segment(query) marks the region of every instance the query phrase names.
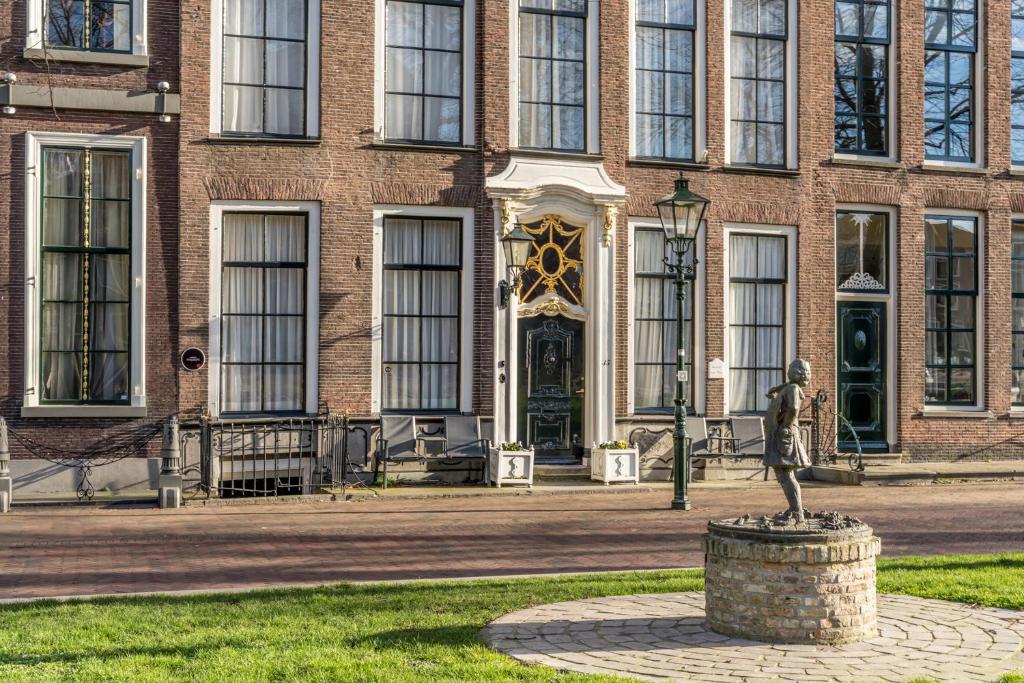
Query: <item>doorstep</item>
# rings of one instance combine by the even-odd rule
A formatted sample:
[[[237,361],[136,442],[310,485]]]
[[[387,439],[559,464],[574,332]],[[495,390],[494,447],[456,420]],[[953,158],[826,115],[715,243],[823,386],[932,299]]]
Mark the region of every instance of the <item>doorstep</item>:
[[[1007,461],[921,462],[865,468],[863,485],[903,485],[953,483],[968,481],[1024,481],[1024,461],[1020,460]]]

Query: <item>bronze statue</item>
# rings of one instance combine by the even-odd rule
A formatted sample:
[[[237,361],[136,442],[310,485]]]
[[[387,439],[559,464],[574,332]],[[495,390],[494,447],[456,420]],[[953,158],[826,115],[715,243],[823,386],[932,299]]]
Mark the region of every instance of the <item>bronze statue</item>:
[[[779,516],[792,523],[803,523],[805,519],[801,498],[800,486],[796,478],[796,469],[812,465],[800,436],[799,425],[799,413],[804,397],[803,388],[809,384],[811,372],[809,362],[798,358],[789,365],[787,383],[770,389],[767,395],[770,401],[765,427],[766,435],[764,465],[772,468],[786,496],[789,506],[788,510]]]

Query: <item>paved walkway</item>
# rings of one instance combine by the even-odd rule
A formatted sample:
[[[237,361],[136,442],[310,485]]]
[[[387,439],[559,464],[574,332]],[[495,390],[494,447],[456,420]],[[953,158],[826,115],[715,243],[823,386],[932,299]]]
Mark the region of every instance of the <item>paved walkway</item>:
[[[774,486],[731,487],[707,486],[692,490],[693,511],[669,511],[669,491],[646,493],[368,500],[333,503],[242,505],[162,511],[152,509],[24,508],[0,517],[0,598],[254,587],[353,580],[381,580],[688,567],[703,564],[699,540],[708,519],[773,512],[783,507],[782,493]],[[805,486],[805,506],[813,510],[838,509],[861,517],[881,535],[883,555],[1020,550],[1024,545],[1024,483],[879,488]]]
[[[879,635],[869,641],[843,646],[775,645],[719,635],[704,628],[704,593],[619,596],[544,605],[503,616],[484,629],[484,636],[499,650],[523,661],[587,673],[620,674],[643,679],[712,682],[790,681],[906,681],[925,676],[928,680],[990,683],[1006,673],[1024,669],[1024,621],[1021,612],[903,596],[879,596],[878,613]]]

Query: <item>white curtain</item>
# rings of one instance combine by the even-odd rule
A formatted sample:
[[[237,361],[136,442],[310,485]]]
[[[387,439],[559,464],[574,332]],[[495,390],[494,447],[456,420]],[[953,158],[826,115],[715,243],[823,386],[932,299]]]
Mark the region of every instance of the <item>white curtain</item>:
[[[304,361],[306,225],[304,216],[231,214],[224,218],[223,260],[240,264],[223,267],[222,409],[229,412],[278,412],[302,410],[304,403],[303,389]],[[279,267],[262,267],[263,262]],[[237,365],[257,362],[263,365]],[[295,264],[291,268],[280,264]]]
[[[459,272],[450,270],[432,270],[429,266],[457,266],[461,263],[460,242],[461,225],[458,221],[441,220],[387,219],[385,226],[385,264],[393,266],[428,266],[422,269],[386,269],[384,275],[384,324],[382,344],[382,370],[383,408],[393,410],[416,409],[452,409],[457,407],[457,387],[459,348]]]

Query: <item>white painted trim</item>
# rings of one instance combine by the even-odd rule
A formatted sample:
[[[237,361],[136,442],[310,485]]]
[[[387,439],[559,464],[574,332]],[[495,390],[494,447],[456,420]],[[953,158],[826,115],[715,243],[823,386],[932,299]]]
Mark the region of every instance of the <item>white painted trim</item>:
[[[858,301],[886,303],[886,367],[884,380],[886,388],[886,439],[891,449],[897,442],[897,422],[898,375],[896,371],[899,340],[897,308],[898,308],[897,249],[896,237],[898,212],[896,207],[880,205],[862,204],[836,204],[836,211],[860,211],[876,213],[884,213],[888,215],[887,258],[888,293],[880,294],[836,291],[836,301]],[[838,345],[839,323],[837,318],[834,334],[837,357],[838,359]],[[838,362],[833,370],[838,395]]]
[[[585,23],[585,130],[585,153],[596,154],[600,152],[600,120],[599,116],[600,102],[600,0],[587,0],[587,17]],[[520,147],[519,133],[519,0],[510,0],[508,4],[509,10],[509,108],[509,142],[511,149]]]
[[[706,290],[706,227],[701,231],[696,245],[698,262],[696,280],[692,289],[693,325],[692,373],[689,382],[693,387],[693,409],[696,414],[703,415],[706,410],[706,354],[705,350],[706,332],[705,300]],[[635,415],[635,321],[635,233],[638,228],[657,228],[660,232],[662,228],[659,219],[643,217],[630,217],[627,222],[628,226],[628,252],[627,275],[628,279],[627,324],[627,415]]]
[[[692,119],[694,136],[693,145],[693,162],[701,163],[707,151],[706,100],[706,82],[707,78],[706,65],[706,13],[705,0],[695,0],[695,25],[693,53],[693,86]],[[637,0],[628,0],[630,22],[628,42],[629,62],[628,98],[630,132],[628,137],[629,147],[629,158],[636,158],[636,137],[638,129],[636,121],[636,77],[637,63],[636,32]]]
[[[302,212],[308,214],[306,297],[306,320],[305,413],[316,414],[318,410],[319,328],[320,310],[319,301],[321,206],[319,201],[301,201],[293,202],[242,200],[211,201],[209,212],[210,220],[209,339],[208,410],[211,416],[216,417],[220,415],[221,345],[221,288],[222,236],[221,229],[224,214],[235,212]]]
[[[475,213],[473,208],[406,205],[374,205],[373,210],[373,290],[371,318],[371,413],[379,416],[381,408],[381,381],[380,374],[382,354],[383,248],[384,219],[388,217],[445,218],[462,220],[462,256],[460,314],[460,355],[458,412],[469,414],[473,412],[473,385],[474,347],[473,326],[474,316],[473,295],[475,287],[475,266],[476,260],[474,255]]]
[[[799,63],[799,39],[798,4],[797,0],[787,0],[786,83],[786,118],[785,122],[786,156],[784,167],[788,169],[797,169],[799,165],[798,152],[799,121],[798,123]],[[731,8],[732,0],[724,0],[724,41],[723,72],[725,76],[725,87],[723,87],[724,107],[724,122],[723,131],[725,164],[732,164],[731,150]]]
[[[931,216],[969,217],[977,219],[977,248],[976,259],[977,295],[975,309],[976,320],[975,339],[975,403],[971,405],[944,405],[926,404],[923,394],[920,398],[923,412],[931,413],[983,411],[987,410],[985,399],[986,390],[985,379],[986,352],[985,301],[987,253],[985,240],[986,234],[986,213],[981,211],[941,208],[925,208],[922,213],[922,221]],[[921,368],[923,373],[925,364],[924,349],[922,349]],[[920,262],[924,267],[924,252],[922,248]],[[922,285],[922,302],[924,299],[924,289]]]
[[[476,31],[476,0],[463,0],[462,15],[462,72],[462,132],[461,145],[468,146],[475,144],[475,111]],[[386,0],[375,0],[374,35],[374,140],[380,142],[385,142],[385,105],[386,25]]]
[[[42,50],[46,52],[48,59],[59,61],[61,53],[69,52],[78,55],[94,52],[101,55],[112,57],[122,53],[114,53],[84,49],[80,50],[72,50],[57,48],[48,48],[45,44],[46,20],[43,0],[29,0],[25,2],[26,8],[26,31],[25,48],[29,50]],[[147,54],[147,0],[132,0],[132,20],[131,55],[143,56]]]
[[[145,137],[43,132],[26,132],[25,137],[25,292],[25,339],[23,407],[36,416],[48,411],[57,414],[60,410],[50,411],[50,405],[40,406],[41,389],[37,387],[40,377],[39,343],[41,322],[39,318],[41,259],[40,255],[42,215],[39,168],[42,163],[42,146],[70,146],[130,150],[133,171],[131,188],[132,200],[131,266],[132,270],[131,315],[131,406],[109,406],[118,409],[132,408],[145,410],[147,404],[145,378],[146,322],[145,299],[147,215],[146,208],[147,142]],[[58,406],[57,409],[81,408],[82,406]]]
[[[306,72],[306,129],[303,136],[313,138],[320,136],[320,73],[321,9],[319,0],[308,0],[307,33],[306,41],[307,49]],[[222,134],[223,60],[223,0],[210,0],[211,7],[210,34],[210,133],[216,135]]]
[[[799,284],[797,280],[797,249],[798,231],[796,226],[782,226],[758,224],[726,223],[723,227],[723,249],[722,253],[724,294],[723,317],[723,358],[725,365],[725,374],[723,380],[723,415],[728,416],[730,412],[729,393],[731,365],[730,348],[730,239],[733,234],[751,234],[771,236],[781,236],[787,238],[787,264],[784,373],[789,362],[797,357],[797,334],[798,330],[797,309],[797,296]]]

